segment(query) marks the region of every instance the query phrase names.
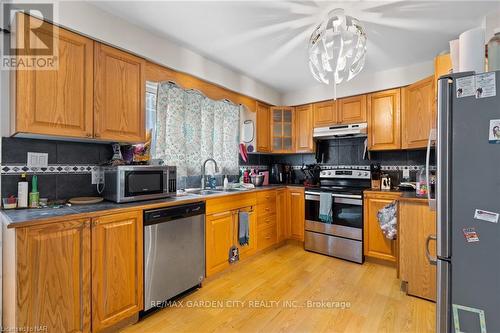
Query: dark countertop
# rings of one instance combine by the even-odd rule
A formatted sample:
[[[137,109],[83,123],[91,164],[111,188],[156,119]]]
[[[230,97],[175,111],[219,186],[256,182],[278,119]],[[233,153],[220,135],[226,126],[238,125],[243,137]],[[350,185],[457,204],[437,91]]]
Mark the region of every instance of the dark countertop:
[[[363,192],[368,193],[375,193],[380,194],[389,193],[400,194],[399,198],[397,199],[401,200],[414,201],[425,202],[429,201],[427,197],[419,197],[417,196],[415,191],[399,191],[394,189],[388,190],[384,190],[368,189]]]
[[[191,194],[169,198],[134,202],[130,203],[116,203],[109,201],[105,201],[96,204],[67,206],[60,208],[19,209],[9,210],[0,210],[0,214],[3,222],[7,224],[8,228],[25,226],[34,222],[39,223],[57,221],[63,221],[72,218],[88,218],[97,216],[96,213],[103,213],[101,212],[111,213],[137,209],[152,209],[196,202],[218,197],[235,195],[275,189],[284,188],[288,185],[269,185],[255,188],[251,190],[230,192],[221,191],[220,193],[207,195],[197,195]],[[293,188],[301,185],[289,185]]]

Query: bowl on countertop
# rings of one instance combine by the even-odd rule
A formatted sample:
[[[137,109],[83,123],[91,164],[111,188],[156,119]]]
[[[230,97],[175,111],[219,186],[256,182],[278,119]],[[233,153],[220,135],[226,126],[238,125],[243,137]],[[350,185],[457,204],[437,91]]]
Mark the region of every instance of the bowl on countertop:
[[[264,181],[264,175],[252,175],[250,176],[251,180],[251,183],[257,187],[258,186],[262,186],[262,185]]]

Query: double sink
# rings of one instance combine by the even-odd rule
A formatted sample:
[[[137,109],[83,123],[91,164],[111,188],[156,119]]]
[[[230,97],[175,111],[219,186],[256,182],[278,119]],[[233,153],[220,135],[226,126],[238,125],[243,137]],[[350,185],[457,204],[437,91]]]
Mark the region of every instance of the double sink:
[[[188,189],[187,188],[186,193],[191,194],[203,196],[210,195],[225,193],[240,192],[248,191],[250,189],[237,189],[233,188],[231,189]]]

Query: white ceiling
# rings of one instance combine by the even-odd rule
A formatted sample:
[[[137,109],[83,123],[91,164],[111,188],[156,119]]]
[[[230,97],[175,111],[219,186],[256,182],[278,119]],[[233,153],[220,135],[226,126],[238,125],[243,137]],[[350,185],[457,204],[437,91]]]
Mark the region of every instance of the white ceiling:
[[[263,82],[283,93],[313,87],[319,84],[312,77],[307,66],[307,42],[312,30],[331,9],[344,8],[346,13],[363,21],[368,36],[367,57],[364,75],[428,61],[440,52],[448,48],[448,41],[455,38],[463,31],[480,25],[484,16],[490,12],[500,10],[500,1],[446,1],[442,2],[404,1],[185,1],[100,1],[91,3],[112,14],[120,17],[155,34],[175,41],[213,60]]]

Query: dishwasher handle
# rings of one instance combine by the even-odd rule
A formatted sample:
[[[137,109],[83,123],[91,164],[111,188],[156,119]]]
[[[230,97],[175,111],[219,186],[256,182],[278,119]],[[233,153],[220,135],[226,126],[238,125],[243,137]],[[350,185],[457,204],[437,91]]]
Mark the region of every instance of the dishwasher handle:
[[[205,202],[197,202],[195,203],[187,204],[144,211],[144,226],[155,225],[153,224],[163,223],[174,220],[205,214]]]

